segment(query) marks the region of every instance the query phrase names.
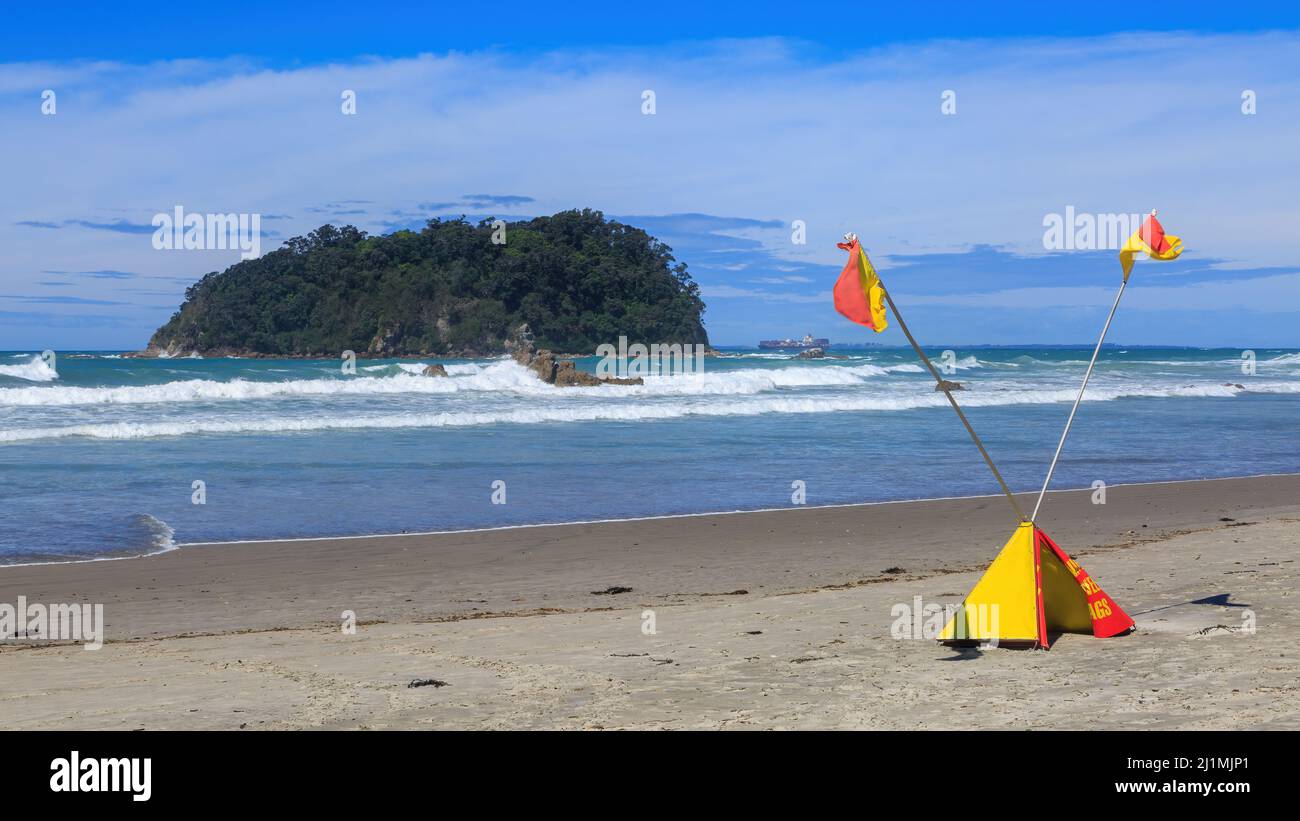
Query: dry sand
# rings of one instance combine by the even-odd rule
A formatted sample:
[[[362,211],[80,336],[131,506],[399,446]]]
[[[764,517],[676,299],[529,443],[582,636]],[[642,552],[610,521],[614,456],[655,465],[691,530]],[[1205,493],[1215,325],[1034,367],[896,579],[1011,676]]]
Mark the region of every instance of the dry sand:
[[[168,554],[122,561],[0,568],[0,602],[103,602],[109,639],[100,651],[36,642],[0,642],[0,728],[897,728],[1300,728],[1296,600],[1300,571],[1300,475],[1110,487],[1106,505],[1092,505],[1089,490],[1052,493],[1041,523],[1138,622],[1138,632],[1118,639],[1061,636],[1050,651],[955,651],[929,641],[891,638],[892,607],[921,595],[926,603],[957,604],[1015,525],[1005,501],[998,497],[809,509],[436,535],[186,547]],[[353,636],[339,629],[342,610],[354,610],[360,623]],[[653,611],[656,634],[643,632],[644,611]],[[407,687],[411,681],[431,679],[447,684]]]

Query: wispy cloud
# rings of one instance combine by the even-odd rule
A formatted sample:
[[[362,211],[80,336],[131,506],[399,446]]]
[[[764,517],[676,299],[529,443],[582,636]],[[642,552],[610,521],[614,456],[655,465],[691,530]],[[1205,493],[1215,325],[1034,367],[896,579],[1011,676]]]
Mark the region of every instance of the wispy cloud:
[[[536,202],[533,197],[517,195],[465,194],[462,198],[465,203],[478,207],[495,206],[509,207]]]
[[[56,305],[120,305],[127,304],[121,302],[81,297],[65,296],[39,296],[4,294],[0,294],[0,299],[7,299],[26,303]]]
[[[61,275],[85,277],[96,279],[110,279],[115,280],[130,279],[138,277],[136,273],[111,269],[102,269],[90,271],[72,271],[46,270],[42,273],[57,275]]]
[[[103,222],[81,219],[64,220],[64,225],[73,225],[88,229],[129,234],[153,234],[157,229],[151,224],[132,223],[126,220],[120,219],[109,222]]]

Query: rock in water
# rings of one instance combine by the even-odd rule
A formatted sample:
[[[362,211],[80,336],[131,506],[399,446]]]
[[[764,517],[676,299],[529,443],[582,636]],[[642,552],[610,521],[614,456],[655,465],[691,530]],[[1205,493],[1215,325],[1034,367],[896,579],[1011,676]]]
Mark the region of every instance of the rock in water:
[[[796,355],[796,359],[817,359],[824,358],[826,355],[824,349],[815,347],[807,350],[803,351]]]
[[[554,354],[548,350],[539,350],[532,356],[525,366],[531,370],[544,382],[551,384],[555,383],[556,362]]]
[[[936,384],[935,391],[940,392],[962,391],[965,390],[964,386],[959,382],[944,380],[942,380]]]
[[[596,386],[608,384],[629,385],[639,385],[644,384],[643,378],[602,378],[577,370],[575,361],[569,360],[557,360],[555,354],[548,350],[539,350],[534,353],[529,346],[516,349],[514,355],[515,360],[533,372],[544,382],[560,387],[577,387]]]
[[[422,376],[437,377],[447,377],[448,374],[444,366],[440,364],[432,364],[426,366],[422,372]]]
[[[576,370],[576,364],[571,360],[566,360],[556,363],[554,375],[554,384],[561,387],[584,386],[598,386],[602,384],[602,380],[591,374]]]

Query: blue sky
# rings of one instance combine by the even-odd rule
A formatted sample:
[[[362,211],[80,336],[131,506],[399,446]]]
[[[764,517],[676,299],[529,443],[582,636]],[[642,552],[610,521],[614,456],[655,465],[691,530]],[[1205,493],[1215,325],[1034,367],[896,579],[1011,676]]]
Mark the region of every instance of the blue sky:
[[[814,7],[762,0],[701,2],[612,3],[607,0],[573,0],[560,4],[499,0],[490,4],[319,0],[308,3],[230,0],[188,13],[178,9],[162,12],[157,3],[125,0],[109,3],[82,1],[50,9],[37,4],[8,4],[0,44],[6,63],[92,59],[136,62],[249,55],[277,68],[353,59],[359,56],[398,57],[437,52],[496,50],[517,55],[572,48],[640,47],[705,40],[779,37],[807,42],[811,56],[828,61],[845,52],[857,52],[888,44],[953,39],[1093,36],[1135,31],[1252,32],[1300,27],[1300,8],[1288,3],[1194,3],[1159,0],[1103,6],[1035,2],[819,3]]]
[[[188,211],[262,213],[264,251],[325,222],[351,222],[375,234],[442,216],[521,218],[585,205],[645,228],[671,245],[704,289],[711,340],[728,345],[808,332],[845,341],[904,342],[895,328],[876,338],[835,315],[828,294],[845,256],[833,244],[847,229],[858,232],[921,340],[938,344],[1083,342],[1094,338],[1119,279],[1114,251],[1044,249],[1043,218],[1055,212],[1132,213],[1159,207],[1167,230],[1186,239],[1182,260],[1140,265],[1111,337],[1126,344],[1300,346],[1300,204],[1300,10],[1279,6],[1254,14],[1146,2],[1123,14],[1084,13],[1063,4],[1005,4],[997,15],[967,5],[806,10],[786,4],[569,5],[564,13],[532,3],[426,8],[424,4],[220,4],[207,16],[177,17],[143,4],[117,3],[58,13],[8,8],[0,42],[0,244],[0,349],[138,348],[179,303],[186,285],[237,260],[237,251],[154,251],[149,220],[181,203]],[[343,89],[357,92],[357,115],[339,111]],[[58,95],[55,115],[40,113],[45,89]],[[942,94],[955,91],[956,114],[941,113]],[[791,242],[794,221],[805,223],[807,244]],[[655,114],[640,110],[646,89],[655,92]],[[1246,90],[1255,96],[1256,114],[1241,112]]]

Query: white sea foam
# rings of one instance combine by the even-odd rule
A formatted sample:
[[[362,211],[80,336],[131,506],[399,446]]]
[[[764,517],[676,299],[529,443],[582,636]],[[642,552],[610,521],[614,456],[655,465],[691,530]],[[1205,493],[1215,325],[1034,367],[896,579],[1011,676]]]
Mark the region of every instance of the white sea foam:
[[[812,388],[859,385],[865,380],[886,375],[889,370],[870,364],[851,366],[795,366],[773,369],[752,369],[645,377],[644,386],[602,386],[585,389],[587,393],[596,392],[601,394],[639,396],[670,395],[751,395],[784,389]]]
[[[105,387],[52,386],[0,388],[0,406],[36,407],[157,404],[171,406],[197,402],[232,402],[319,397],[479,394],[555,399],[567,405],[598,397],[603,400],[638,397],[738,397],[873,385],[869,399],[884,402],[893,388],[911,394],[915,389],[914,379],[889,379],[891,375],[924,373],[920,365],[826,364],[713,371],[703,373],[647,377],[644,385],[559,388],[543,383],[532,372],[508,359],[485,364],[465,363],[447,365],[448,378],[420,377],[424,362],[365,367],[394,370],[390,373],[362,376],[266,381],[239,379],[227,381],[188,379],[152,385]],[[1170,395],[1168,385],[1133,383],[1121,374],[1101,373],[1094,384],[1098,389],[1137,391],[1147,396],[1194,395],[1195,387],[1179,387]],[[1038,395],[1057,387],[1039,384],[1034,390],[1024,389],[1018,380],[977,381],[979,392],[969,394],[962,402],[978,404],[983,396]],[[28,380],[57,378],[39,357],[22,365],[1,367],[22,369]],[[1258,392],[1291,392],[1299,383],[1252,383],[1247,388]],[[959,367],[979,367],[971,356],[958,361]],[[1205,390],[1227,390],[1220,385],[1210,384]]]
[[[756,396],[740,402],[728,397],[708,397],[692,402],[603,401],[553,404],[507,410],[277,418],[255,418],[85,424],[0,431],[0,443],[78,437],[101,439],[135,439],[200,434],[278,433],[349,429],[390,429],[464,427],[503,424],[668,420],[689,417],[729,417],[771,414],[809,414],[876,411],[883,412],[938,407],[946,403],[942,396],[929,392],[912,392],[889,395],[819,397],[815,396]],[[1090,389],[1084,401],[1093,402],[1142,397],[1232,397],[1244,391],[1228,385],[1208,384],[1161,388],[1123,387]],[[993,390],[963,395],[962,404],[967,407],[1073,402],[1074,388],[1044,390]],[[1252,383],[1251,391],[1300,393],[1300,383]]]
[[[0,376],[7,376],[32,381],[44,382],[59,379],[59,374],[41,356],[35,355],[29,361],[16,365],[0,365]]]
[[[1137,365],[1150,365],[1168,367],[1201,367],[1216,368],[1224,366],[1232,368],[1240,367],[1242,359],[1227,359],[1225,360],[1125,360],[1120,363],[1111,364]]]
[[[796,367],[711,372],[647,378],[644,386],[604,386],[588,388],[559,388],[543,383],[532,372],[512,361],[499,361],[487,365],[461,364],[446,365],[449,379],[419,376],[425,365],[400,363],[398,372],[385,376],[364,376],[274,381],[229,380],[225,381],[190,379],[152,385],[93,388],[68,386],[0,389],[0,406],[117,405],[252,400],[320,396],[420,394],[452,394],[460,392],[491,392],[536,395],[586,396],[594,392],[606,395],[746,395],[786,388],[853,385],[895,371],[921,370],[916,366],[901,365],[883,369],[874,365]]]
[[[0,389],[0,406],[106,405],[127,404],[170,404],[201,401],[230,401],[338,395],[447,394],[463,391],[511,391],[525,393],[543,393],[561,390],[542,383],[530,372],[514,363],[505,362],[482,367],[462,378],[431,378],[405,373],[384,377],[365,376],[275,381],[253,381],[242,379],[223,381],[194,379],[139,386],[18,388]]]

